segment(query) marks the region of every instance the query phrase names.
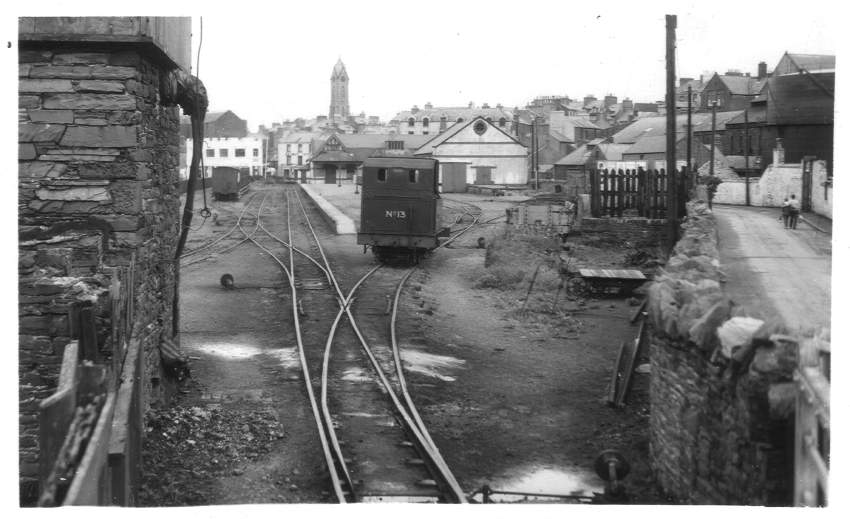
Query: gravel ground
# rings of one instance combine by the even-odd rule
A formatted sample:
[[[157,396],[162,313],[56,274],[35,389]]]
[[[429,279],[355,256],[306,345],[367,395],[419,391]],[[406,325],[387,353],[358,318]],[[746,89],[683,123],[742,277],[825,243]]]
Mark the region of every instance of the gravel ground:
[[[485,484],[501,490],[587,494],[600,491],[602,484],[593,472],[593,461],[602,449],[617,448],[632,465],[626,484],[632,503],[659,503],[648,464],[648,374],[638,374],[626,406],[615,410],[604,403],[613,362],[621,342],[633,339],[638,329],[628,321],[635,309],[624,299],[582,299],[562,296],[553,312],[554,286],[543,277],[522,310],[529,279],[500,288],[475,288],[485,272],[485,250],[476,247],[480,236],[490,245],[505,235],[504,224],[496,223],[469,233],[450,248],[437,251],[426,260],[404,293],[400,329],[411,392],[433,437],[464,490],[470,493]],[[327,476],[301,381],[292,369],[285,288],[279,273],[258,250],[243,246],[183,272],[182,303],[184,307],[182,347],[192,358],[192,378],[182,386],[169,407],[150,411],[145,445],[144,474],[140,504],[145,506],[241,503],[327,502]],[[372,262],[350,235],[327,238],[326,250],[353,274],[367,269]],[[571,239],[572,252],[590,265],[622,267],[629,250],[601,249]],[[498,215],[520,198],[450,194],[445,198],[481,206],[485,219]],[[241,202],[215,205],[223,226],[204,225],[191,235],[196,244],[224,230],[241,207]],[[241,289],[228,292],[217,286],[222,272],[232,273]]]

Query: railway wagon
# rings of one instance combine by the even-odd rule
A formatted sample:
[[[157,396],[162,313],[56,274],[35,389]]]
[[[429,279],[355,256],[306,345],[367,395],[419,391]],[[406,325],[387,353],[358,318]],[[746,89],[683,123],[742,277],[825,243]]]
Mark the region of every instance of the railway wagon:
[[[242,171],[236,168],[228,167],[214,167],[212,173],[212,191],[214,200],[237,200],[239,197],[239,192],[241,188],[250,183],[251,179],[247,171]]]
[[[438,161],[433,159],[404,157],[374,157],[365,159],[362,169],[361,221],[356,243],[372,248],[379,261],[396,257],[412,257],[415,261],[425,252],[438,246],[440,237],[448,235],[448,229],[439,228],[439,214],[442,202],[438,190]]]

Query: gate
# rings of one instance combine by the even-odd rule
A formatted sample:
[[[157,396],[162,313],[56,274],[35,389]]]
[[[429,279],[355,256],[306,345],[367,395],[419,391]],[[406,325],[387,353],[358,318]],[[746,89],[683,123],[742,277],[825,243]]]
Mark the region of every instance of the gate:
[[[596,218],[607,216],[617,217],[632,216],[656,219],[667,217],[668,175],[665,169],[615,169],[590,170],[590,191],[591,215]],[[678,201],[677,214],[682,217],[685,213],[685,206],[691,187],[691,177],[684,166],[678,174]]]
[[[802,182],[801,205],[801,211],[808,212],[812,211],[812,193],[813,171],[814,156],[804,156],[802,160]]]
[[[830,344],[816,337],[811,340],[800,343],[798,366],[794,373],[797,393],[795,419],[794,506],[828,506],[828,494],[830,446]]]
[[[440,162],[441,176],[442,192],[446,193],[457,192],[466,192],[466,163],[456,163]]]

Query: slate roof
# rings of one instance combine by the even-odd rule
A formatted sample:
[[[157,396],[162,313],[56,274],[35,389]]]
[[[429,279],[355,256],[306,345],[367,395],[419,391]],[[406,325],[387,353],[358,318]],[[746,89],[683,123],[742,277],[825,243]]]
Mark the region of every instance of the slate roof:
[[[478,116],[489,117],[496,123],[503,117],[509,122],[513,119],[512,113],[504,108],[493,107],[487,108],[451,107],[435,107],[430,109],[418,109],[415,114],[410,110],[402,111],[397,114],[389,121],[401,124],[407,122],[411,116],[417,121],[421,121],[423,118],[428,117],[431,123],[439,123],[442,116],[446,117],[448,123],[456,122],[457,118],[462,118],[466,121]]]
[[[558,130],[550,128],[549,133],[551,137],[560,142],[566,142],[570,143],[575,142],[570,138],[563,133]]]
[[[743,95],[755,94],[759,92],[764,84],[764,80],[758,80],[750,76],[740,76],[718,75],[719,79],[722,81],[732,94]]]
[[[634,143],[640,139],[647,136],[666,135],[666,116],[650,116],[640,118],[613,135],[613,143]],[[710,121],[711,113],[694,113],[692,116],[692,123],[695,128],[706,120],[706,118]],[[683,132],[687,124],[687,114],[679,114],[676,118],[677,133]]]
[[[802,69],[810,72],[817,71],[829,71],[835,69],[836,56],[832,55],[800,54],[793,54],[786,52],[773,72],[774,76],[797,73]]]
[[[727,122],[734,119],[740,115],[743,122],[743,110],[735,110],[737,111],[716,112],[716,131],[720,131],[725,130]],[[694,121],[693,125],[693,132],[710,132],[712,127],[711,114],[707,114],[707,117],[698,124]]]
[[[555,163],[555,165],[585,165],[590,158],[594,150],[588,150],[588,144],[581,146]],[[627,144],[603,143],[596,145],[601,154],[600,160],[608,160],[615,161],[622,160],[622,155],[624,151],[628,149],[631,145]],[[594,139],[592,143],[601,139]]]
[[[629,154],[666,153],[666,135],[654,135],[652,136],[647,136],[640,139],[624,151],[624,153]],[[678,137],[677,141],[685,136]]]

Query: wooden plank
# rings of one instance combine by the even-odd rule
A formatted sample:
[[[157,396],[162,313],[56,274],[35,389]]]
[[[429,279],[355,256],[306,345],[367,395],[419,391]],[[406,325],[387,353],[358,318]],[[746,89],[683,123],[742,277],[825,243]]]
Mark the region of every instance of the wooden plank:
[[[89,506],[106,505],[110,503],[109,492],[109,485],[105,483],[109,443],[115,400],[115,393],[111,392],[107,396],[106,400],[100,412],[97,423],[88,442],[85,453],[78,467],[73,481],[62,505],[85,505]]]
[[[619,392],[619,382],[621,379],[621,365],[627,343],[624,341],[619,349],[614,365],[611,378],[609,384],[609,389],[607,399],[607,403],[610,405],[615,405],[617,400],[617,396]]]
[[[75,340],[65,346],[56,392],[40,402],[39,407],[39,476],[42,489],[51,472],[63,443],[76,407],[77,399],[78,369],[78,344]]]
[[[137,403],[140,392],[140,355],[141,341],[135,340],[130,343],[124,364],[117,395],[109,447],[109,465],[112,478],[112,504],[122,506],[132,506],[135,501],[135,491],[134,484],[137,479],[139,447],[140,439],[141,418],[138,414],[139,405]]]
[[[640,271],[636,270],[606,269],[579,269],[579,273],[582,277],[589,278],[623,279],[638,279],[642,280],[646,279],[645,275]]]

